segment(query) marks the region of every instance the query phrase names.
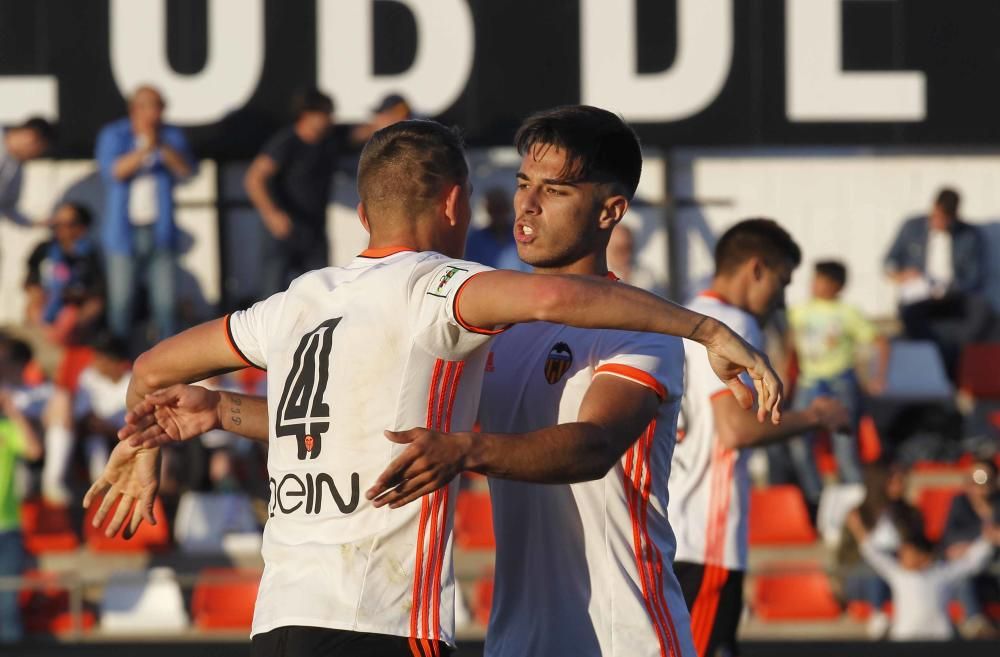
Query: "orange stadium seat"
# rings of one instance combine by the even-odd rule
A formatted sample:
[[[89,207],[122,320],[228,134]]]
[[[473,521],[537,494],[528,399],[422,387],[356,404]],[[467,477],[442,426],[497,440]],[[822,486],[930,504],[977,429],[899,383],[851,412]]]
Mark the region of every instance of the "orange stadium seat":
[[[73,551],[79,546],[78,536],[73,530],[68,509],[64,506],[53,505],[39,499],[25,500],[21,505],[22,523],[25,549],[31,554],[36,555],[43,553]]]
[[[459,495],[456,507],[455,526],[455,540],[457,545],[466,549],[488,549],[495,547],[495,540],[492,523],[492,514],[489,493],[464,489]]]
[[[957,486],[944,486],[942,487],[926,487],[920,491],[917,505],[924,517],[924,529],[928,538],[933,541],[939,540],[943,533],[953,498],[962,490]]]
[[[155,526],[144,521],[140,526],[135,535],[128,539],[123,538],[121,531],[115,538],[107,538],[104,534],[104,528],[94,528],[91,522],[99,506],[99,500],[94,502],[85,514],[84,527],[84,532],[86,544],[89,549],[96,552],[135,552],[158,551],[168,549],[170,542],[170,533],[162,501],[158,498],[154,502],[153,514],[157,521]],[[107,516],[112,517],[117,507],[117,502]]]
[[[815,543],[817,535],[811,523],[804,499],[799,489],[792,485],[779,485],[765,488],[756,488],[752,490],[750,504],[749,539],[750,545],[798,545]]]
[[[69,593],[67,589],[59,585],[54,574],[37,571],[26,571],[22,577],[36,585],[20,590],[18,597],[18,601],[25,630],[30,634],[58,634],[73,631],[73,617],[70,611]],[[97,623],[93,611],[84,609],[80,617],[81,629],[85,631],[91,629]]]
[[[1000,370],[1000,343],[979,343],[966,345],[963,349],[959,365],[958,386],[960,390],[978,399],[991,399],[1000,400],[1000,379],[997,375]]]
[[[859,455],[863,463],[872,463],[877,461],[881,458],[882,452],[882,445],[878,430],[873,419],[870,416],[866,415],[861,418],[858,429],[858,441]]]
[[[201,571],[199,579],[193,590],[191,608],[194,625],[202,629],[249,629],[252,623],[254,610],[261,573],[253,570],[218,568],[208,568]]]
[[[820,571],[774,574],[762,575],[757,578],[752,603],[753,612],[763,620],[818,620],[838,618],[841,614],[841,609],[834,596],[833,591],[826,574]]]
[[[494,578],[492,570],[486,573],[477,581],[475,592],[474,615],[477,622],[484,626],[488,625],[492,603],[494,588]]]

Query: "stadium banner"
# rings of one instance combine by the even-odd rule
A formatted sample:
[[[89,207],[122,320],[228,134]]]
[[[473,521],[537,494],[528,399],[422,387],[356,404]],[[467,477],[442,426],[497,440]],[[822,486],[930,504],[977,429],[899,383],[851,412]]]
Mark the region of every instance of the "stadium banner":
[[[1000,24],[1000,3],[980,1],[926,2],[835,0],[547,0],[319,0],[293,3],[276,0],[0,0],[0,124],[10,124],[39,113],[60,121],[59,157],[90,157],[98,127],[124,114],[124,97],[142,82],[159,86],[168,100],[168,119],[188,128],[200,157],[237,160],[251,156],[274,128],[288,119],[289,100],[297,89],[313,83],[336,97],[338,120],[345,124],[364,120],[383,95],[403,92],[420,114],[461,125],[474,145],[507,144],[517,123],[532,110],[579,101],[611,108],[634,124],[647,145],[875,144],[980,145],[996,142],[995,26]]]

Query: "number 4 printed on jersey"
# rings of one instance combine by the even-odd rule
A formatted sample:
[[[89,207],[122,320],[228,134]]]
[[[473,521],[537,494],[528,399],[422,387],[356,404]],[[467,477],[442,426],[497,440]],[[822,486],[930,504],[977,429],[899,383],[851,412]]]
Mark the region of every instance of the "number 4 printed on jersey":
[[[321,453],[323,435],[330,429],[330,406],[323,401],[328,383],[333,333],[342,318],[335,318],[326,321],[302,337],[295,351],[291,368],[284,384],[275,420],[276,437],[295,436],[297,443],[297,455],[299,460],[314,459]]]

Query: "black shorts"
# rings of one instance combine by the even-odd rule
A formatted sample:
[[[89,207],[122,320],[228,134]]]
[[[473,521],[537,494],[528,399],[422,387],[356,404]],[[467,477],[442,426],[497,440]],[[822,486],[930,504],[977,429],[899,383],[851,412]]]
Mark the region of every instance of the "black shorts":
[[[443,642],[437,642],[435,651],[434,641],[415,640],[411,647],[411,640],[406,637],[305,626],[286,626],[253,636],[251,644],[251,657],[446,657],[452,654],[452,648]]]
[[[728,570],[720,567],[686,562],[674,562],[674,569],[690,611],[692,635],[697,653],[701,657],[734,656],[739,654],[736,637],[743,606],[743,588],[744,572]]]

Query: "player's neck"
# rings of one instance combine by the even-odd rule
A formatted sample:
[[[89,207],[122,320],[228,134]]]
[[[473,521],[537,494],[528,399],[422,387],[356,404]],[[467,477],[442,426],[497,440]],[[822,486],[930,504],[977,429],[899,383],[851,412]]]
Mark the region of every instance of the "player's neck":
[[[608,270],[605,252],[600,253],[591,253],[573,262],[551,267],[533,267],[534,273],[541,274],[568,274],[601,277],[607,277]]]
[[[711,296],[721,300],[725,303],[749,312],[748,307],[748,298],[747,287],[737,277],[721,276],[716,276],[713,280],[707,292]]]

